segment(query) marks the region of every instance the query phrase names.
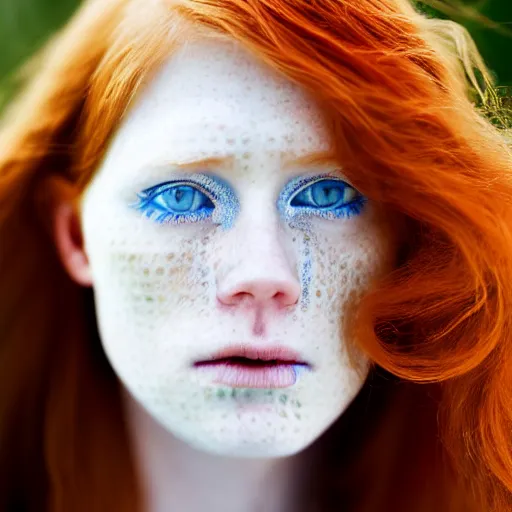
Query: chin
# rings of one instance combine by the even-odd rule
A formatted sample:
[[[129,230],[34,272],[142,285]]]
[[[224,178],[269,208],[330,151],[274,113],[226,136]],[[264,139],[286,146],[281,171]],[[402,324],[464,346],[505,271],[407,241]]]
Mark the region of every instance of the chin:
[[[220,441],[213,443],[201,443],[194,447],[197,449],[220,457],[241,458],[253,458],[257,459],[266,458],[281,458],[295,455],[305,449],[309,445],[304,443],[292,443],[288,440],[283,438],[282,440],[275,439],[273,442],[263,442],[260,440],[240,439],[238,443],[227,439],[224,443]]]
[[[213,435],[206,433],[193,439],[181,438],[195,449],[221,457],[240,458],[281,458],[295,455],[304,450],[319,437],[321,433],[313,433],[306,430],[295,429],[291,431],[287,430],[282,431],[280,427],[271,424],[265,428],[255,426],[252,430],[244,428],[239,424],[233,424],[231,428],[227,428]]]

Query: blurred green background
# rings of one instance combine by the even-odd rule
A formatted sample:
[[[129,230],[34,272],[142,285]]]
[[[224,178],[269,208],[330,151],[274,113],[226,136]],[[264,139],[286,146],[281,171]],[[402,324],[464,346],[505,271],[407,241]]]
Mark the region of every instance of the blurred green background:
[[[50,34],[63,25],[79,4],[80,0],[0,0],[0,75],[0,108],[10,94],[13,86],[10,79],[17,68],[46,41]],[[442,17],[450,17],[462,23],[469,29],[488,65],[495,74],[500,85],[512,85],[512,36],[507,33],[512,33],[512,0],[427,0],[430,5],[437,8],[426,7],[429,13]],[[494,21],[496,26],[484,22],[479,17]]]

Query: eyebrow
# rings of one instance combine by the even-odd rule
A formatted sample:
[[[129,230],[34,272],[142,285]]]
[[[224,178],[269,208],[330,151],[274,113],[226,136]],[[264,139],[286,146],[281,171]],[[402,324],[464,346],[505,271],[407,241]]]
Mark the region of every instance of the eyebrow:
[[[284,168],[295,167],[304,167],[318,165],[330,165],[334,164],[338,165],[339,161],[337,157],[334,152],[330,151],[323,151],[319,152],[315,152],[307,154],[297,158],[284,158]]]
[[[304,167],[318,165],[328,165],[339,164],[338,159],[334,153],[329,151],[323,151],[310,153],[299,157],[284,157],[283,168],[300,167]],[[164,166],[170,166],[175,167],[181,170],[190,171],[201,169],[210,169],[232,164],[235,159],[234,155],[219,157],[210,157],[198,159],[177,161],[178,162],[166,162]]]

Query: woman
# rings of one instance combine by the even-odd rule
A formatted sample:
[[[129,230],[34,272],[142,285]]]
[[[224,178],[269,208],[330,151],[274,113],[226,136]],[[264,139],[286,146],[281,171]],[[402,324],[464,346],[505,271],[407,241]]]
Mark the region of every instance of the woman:
[[[335,0],[316,3],[291,0],[104,0],[87,2],[44,55],[40,69],[5,121],[0,147],[1,325],[1,510],[96,511],[224,510],[243,511],[507,511],[512,504],[511,411],[509,320],[512,297],[512,185],[509,172],[512,159],[504,135],[483,118],[469,99],[473,93],[488,97],[489,77],[474,47],[459,26],[422,17],[404,0]],[[474,78],[478,66],[485,85]]]

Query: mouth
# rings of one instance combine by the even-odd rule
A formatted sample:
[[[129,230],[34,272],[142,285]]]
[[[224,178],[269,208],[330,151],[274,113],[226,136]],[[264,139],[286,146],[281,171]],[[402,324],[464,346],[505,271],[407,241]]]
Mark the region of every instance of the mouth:
[[[303,370],[310,369],[310,365],[301,359],[299,354],[286,348],[277,346],[266,348],[257,348],[243,345],[241,346],[229,347],[212,355],[210,359],[195,362],[194,366],[197,370],[208,374],[214,383],[226,385],[232,387],[259,388],[266,388],[270,389],[290,387],[296,383],[298,377]]]

